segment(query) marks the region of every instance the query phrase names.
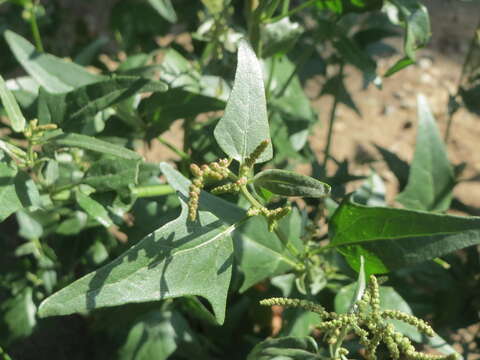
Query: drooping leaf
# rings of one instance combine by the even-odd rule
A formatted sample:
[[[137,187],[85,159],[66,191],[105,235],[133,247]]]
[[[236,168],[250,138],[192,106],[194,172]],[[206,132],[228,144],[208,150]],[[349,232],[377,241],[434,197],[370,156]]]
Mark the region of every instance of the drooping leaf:
[[[114,156],[131,160],[140,160],[141,156],[137,153],[124,147],[89,136],[83,135],[81,134],[69,133],[67,134],[61,134],[54,137],[49,140],[49,146],[76,147]]]
[[[412,340],[418,343],[422,343],[431,346],[436,350],[446,355],[456,353],[456,351],[443,339],[439,336],[428,337],[419,332],[417,328],[404,322],[397,320],[388,320],[388,322],[393,324],[396,330],[407,336]],[[380,300],[380,308],[383,310],[398,310],[409,315],[413,315],[413,312],[407,302],[397,293],[393,287],[387,286],[382,286],[379,288]],[[338,313],[346,313],[350,310],[349,301],[354,294],[357,282],[341,288],[335,297],[335,311]]]
[[[452,197],[452,191],[455,184],[455,179],[453,170],[448,159],[445,146],[441,138],[433,116],[424,97],[419,95],[418,102],[418,112],[419,124],[415,152],[410,171],[407,185],[403,192],[397,196],[397,200],[406,207],[411,209],[433,211],[444,211],[449,208]]]
[[[67,92],[75,88],[96,82],[102,80],[102,76],[94,75],[75,63],[69,62],[49,54],[40,53],[36,51],[35,47],[23,37],[7,29],[4,34],[6,40],[15,57],[22,65],[29,75],[33,77],[37,82],[50,92],[55,93],[60,93]]]
[[[405,58],[400,59],[385,72],[384,77],[388,77],[411,65],[415,63],[416,62],[408,57],[403,57]]]
[[[247,357],[247,360],[272,360],[276,359],[289,360],[319,360],[323,358],[318,353],[318,346],[314,339],[310,337],[282,337],[280,338],[276,338],[268,339],[256,345]]]
[[[254,178],[254,182],[255,186],[262,187],[270,191],[275,194],[283,196],[296,196],[316,198],[326,197],[330,192],[330,186],[311,177],[290,171],[275,169],[269,169],[258,173]]]
[[[399,21],[404,26],[405,30],[404,52],[408,58],[414,61],[415,59],[415,52],[427,44],[431,36],[430,21],[428,11],[425,5],[423,5],[419,0],[389,0],[389,2],[395,6],[398,10],[400,17]]]
[[[171,23],[173,23],[177,22],[177,16],[172,4],[171,0],[147,0],[150,4],[163,18]]]
[[[114,224],[104,206],[95,200],[80,191],[76,191],[76,200],[79,206],[91,217],[97,221],[103,226],[107,228],[111,227]]]
[[[26,121],[14,96],[10,90],[7,87],[3,77],[0,76],[0,98],[6,111],[8,117],[10,121],[12,128],[15,132],[21,132],[25,129]]]
[[[189,181],[166,164],[162,164],[162,170],[171,185],[179,191],[182,205],[182,213],[177,219],[168,223],[146,237],[117,259],[96,271],[85,276],[48,298],[40,305],[39,316],[61,315],[92,310],[98,308],[134,302],[145,302],[191,295],[201,296],[209,301],[219,323],[223,322],[225,314],[225,305],[231,274],[233,248],[230,236],[236,225],[245,215],[245,211],[205,193],[201,196],[198,221],[194,223],[187,221],[188,210],[184,200],[188,195]]]
[[[370,274],[375,273],[382,273],[439,257],[460,249],[470,246],[480,244],[480,217],[463,217],[400,209],[380,207],[369,207],[354,203],[350,197],[341,204],[330,221],[329,231],[331,242],[342,253],[353,268],[358,269],[360,256],[364,256],[366,272]]]
[[[167,90],[167,86],[165,83],[134,76],[117,76],[110,79],[80,87],[67,93],[51,94],[44,92],[40,92],[38,117],[41,124],[54,123],[58,124],[63,128],[72,128],[77,129],[81,125],[101,111],[121,102],[129,98],[138,93],[153,92],[162,92]]]
[[[214,135],[217,142],[225,153],[229,156],[242,163],[255,149],[261,142],[270,138],[262,70],[254,52],[250,46],[246,41],[241,41],[238,52],[238,62],[235,77],[235,82],[225,109],[225,113],[222,119],[218,123],[214,131]],[[273,155],[272,147],[270,143],[267,148],[259,157],[256,162],[259,163],[267,161],[271,159]]]

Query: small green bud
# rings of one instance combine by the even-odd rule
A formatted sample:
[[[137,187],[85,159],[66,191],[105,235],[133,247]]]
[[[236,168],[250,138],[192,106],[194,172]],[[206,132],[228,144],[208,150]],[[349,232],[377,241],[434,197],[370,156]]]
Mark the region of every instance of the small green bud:
[[[261,154],[265,151],[268,146],[270,142],[267,138],[261,142],[255,149],[245,160],[244,165],[248,168],[252,168],[255,163]]]

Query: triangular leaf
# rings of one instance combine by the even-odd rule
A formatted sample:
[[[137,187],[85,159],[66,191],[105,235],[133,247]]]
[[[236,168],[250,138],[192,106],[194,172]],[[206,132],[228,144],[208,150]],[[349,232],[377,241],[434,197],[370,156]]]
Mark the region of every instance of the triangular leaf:
[[[239,46],[238,55],[238,61],[234,85],[227,103],[224,116],[218,123],[214,131],[214,135],[217,142],[224,152],[230,157],[240,162],[244,161],[255,149],[263,140],[270,139],[262,70],[259,62],[253,50],[246,41],[242,41]],[[274,154],[270,143],[267,148],[259,157],[256,162],[259,163],[270,160]]]
[[[184,201],[190,182],[168,165],[163,164],[162,169],[171,185],[181,190],[182,211],[179,218],[163,226],[145,238],[114,261],[98,270],[83,277],[45,300],[40,307],[39,316],[63,315],[91,310],[98,308],[134,302],[145,302],[190,295],[202,296],[209,301],[219,323],[224,322],[226,298],[230,281],[233,255],[233,247],[230,235],[236,225],[226,225],[224,220],[209,212],[201,209],[206,209],[225,214],[225,219],[234,224],[244,217],[244,212],[236,210],[234,206],[230,209],[217,203],[215,197],[207,194],[202,195],[198,221],[193,223],[187,221],[187,207]]]
[[[452,191],[455,184],[455,179],[453,170],[448,159],[445,146],[441,138],[433,116],[424,97],[419,95],[418,100],[418,108],[419,126],[414,157],[409,174],[408,183],[404,191],[397,196],[397,200],[406,207],[411,209],[433,211],[444,211],[449,208],[452,197]]]

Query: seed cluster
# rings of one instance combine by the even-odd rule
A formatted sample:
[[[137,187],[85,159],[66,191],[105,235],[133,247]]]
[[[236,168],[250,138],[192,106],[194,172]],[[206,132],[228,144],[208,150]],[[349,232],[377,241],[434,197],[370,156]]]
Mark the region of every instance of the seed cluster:
[[[268,224],[268,228],[270,232],[274,231],[278,224],[278,221],[285,216],[291,211],[291,206],[286,206],[271,210],[265,207],[251,207],[247,212],[247,216],[263,215],[267,220]]]
[[[421,332],[429,336],[434,336],[434,331],[426,322],[413,316],[397,310],[380,310],[380,303],[379,286],[376,278],[371,275],[369,284],[363,296],[357,303],[354,312],[346,314],[329,313],[319,305],[304,300],[281,298],[273,298],[260,301],[261,305],[279,305],[303,308],[318,313],[321,317],[323,322],[317,328],[324,332],[327,343],[331,345],[340,344],[348,333],[352,332],[360,338],[359,342],[366,348],[366,360],[377,360],[376,352],[379,344],[384,342],[393,360],[402,358],[414,360],[456,360],[456,353],[445,356],[426,354],[417,352],[409,339],[395,329],[393,325],[384,320],[393,319],[402,321],[416,327]],[[340,359],[348,354],[348,350],[340,347],[335,355],[335,359]]]
[[[194,178],[191,185],[190,184],[189,193],[190,197],[188,205],[189,213],[189,218],[192,222],[196,220],[199,198],[201,191],[207,181],[220,181],[228,178],[230,173],[228,168],[229,164],[228,159],[220,159],[218,161],[203,165],[200,167],[195,164],[190,164],[190,170]]]

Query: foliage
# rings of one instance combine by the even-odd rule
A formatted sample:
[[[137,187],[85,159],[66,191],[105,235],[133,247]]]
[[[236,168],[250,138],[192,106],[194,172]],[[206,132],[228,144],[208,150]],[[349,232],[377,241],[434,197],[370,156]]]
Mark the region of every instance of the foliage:
[[[110,37],[91,37],[79,31],[72,40],[68,60],[58,50],[47,17],[60,12],[59,1],[12,0],[0,2],[7,10],[2,47],[12,60],[1,65],[0,186],[0,355],[7,359],[54,358],[185,359],[346,359],[347,353],[372,359],[383,355],[382,341],[393,358],[431,359],[460,357],[439,334],[427,340],[422,334],[434,335],[432,327],[419,317],[429,317],[439,332],[478,321],[478,293],[480,217],[448,214],[454,203],[453,190],[459,180],[426,99],[418,96],[418,131],[414,157],[410,165],[380,146],[378,152],[398,179],[397,207],[386,202],[384,181],[374,172],[367,179],[350,173],[347,162],[331,157],[337,108],[344,105],[360,113],[345,84],[346,71],[361,71],[365,86],[379,86],[394,73],[415,63],[416,53],[431,38],[427,8],[418,1],[311,0],[299,2],[284,0],[252,1],[206,0],[193,4],[185,0],[127,0],[111,8]],[[478,70],[478,33],[465,63],[462,83],[451,99],[450,116],[463,104],[473,113]],[[399,31],[404,35],[404,55],[384,74],[379,73],[374,47]],[[304,89],[307,80],[320,76],[324,80],[320,95],[334,98],[330,115],[316,114]],[[329,119],[323,160],[312,153],[310,135],[320,116]],[[149,146],[168,148],[175,154],[164,162],[150,158]],[[446,303],[437,308],[435,302],[456,289],[452,284],[462,289],[460,303]],[[435,347],[442,355],[423,354],[415,349],[411,341]],[[295,305],[281,314],[281,332],[270,326],[279,318],[277,305]],[[390,286],[378,286],[374,274],[388,274]],[[345,194],[346,184],[363,179],[353,194]],[[187,29],[187,43],[175,36],[178,28]],[[297,172],[299,164],[311,164],[311,174]],[[346,334],[351,331],[360,338],[352,341]],[[183,137],[179,142],[171,139],[172,132]],[[447,285],[437,279],[439,272]]]

